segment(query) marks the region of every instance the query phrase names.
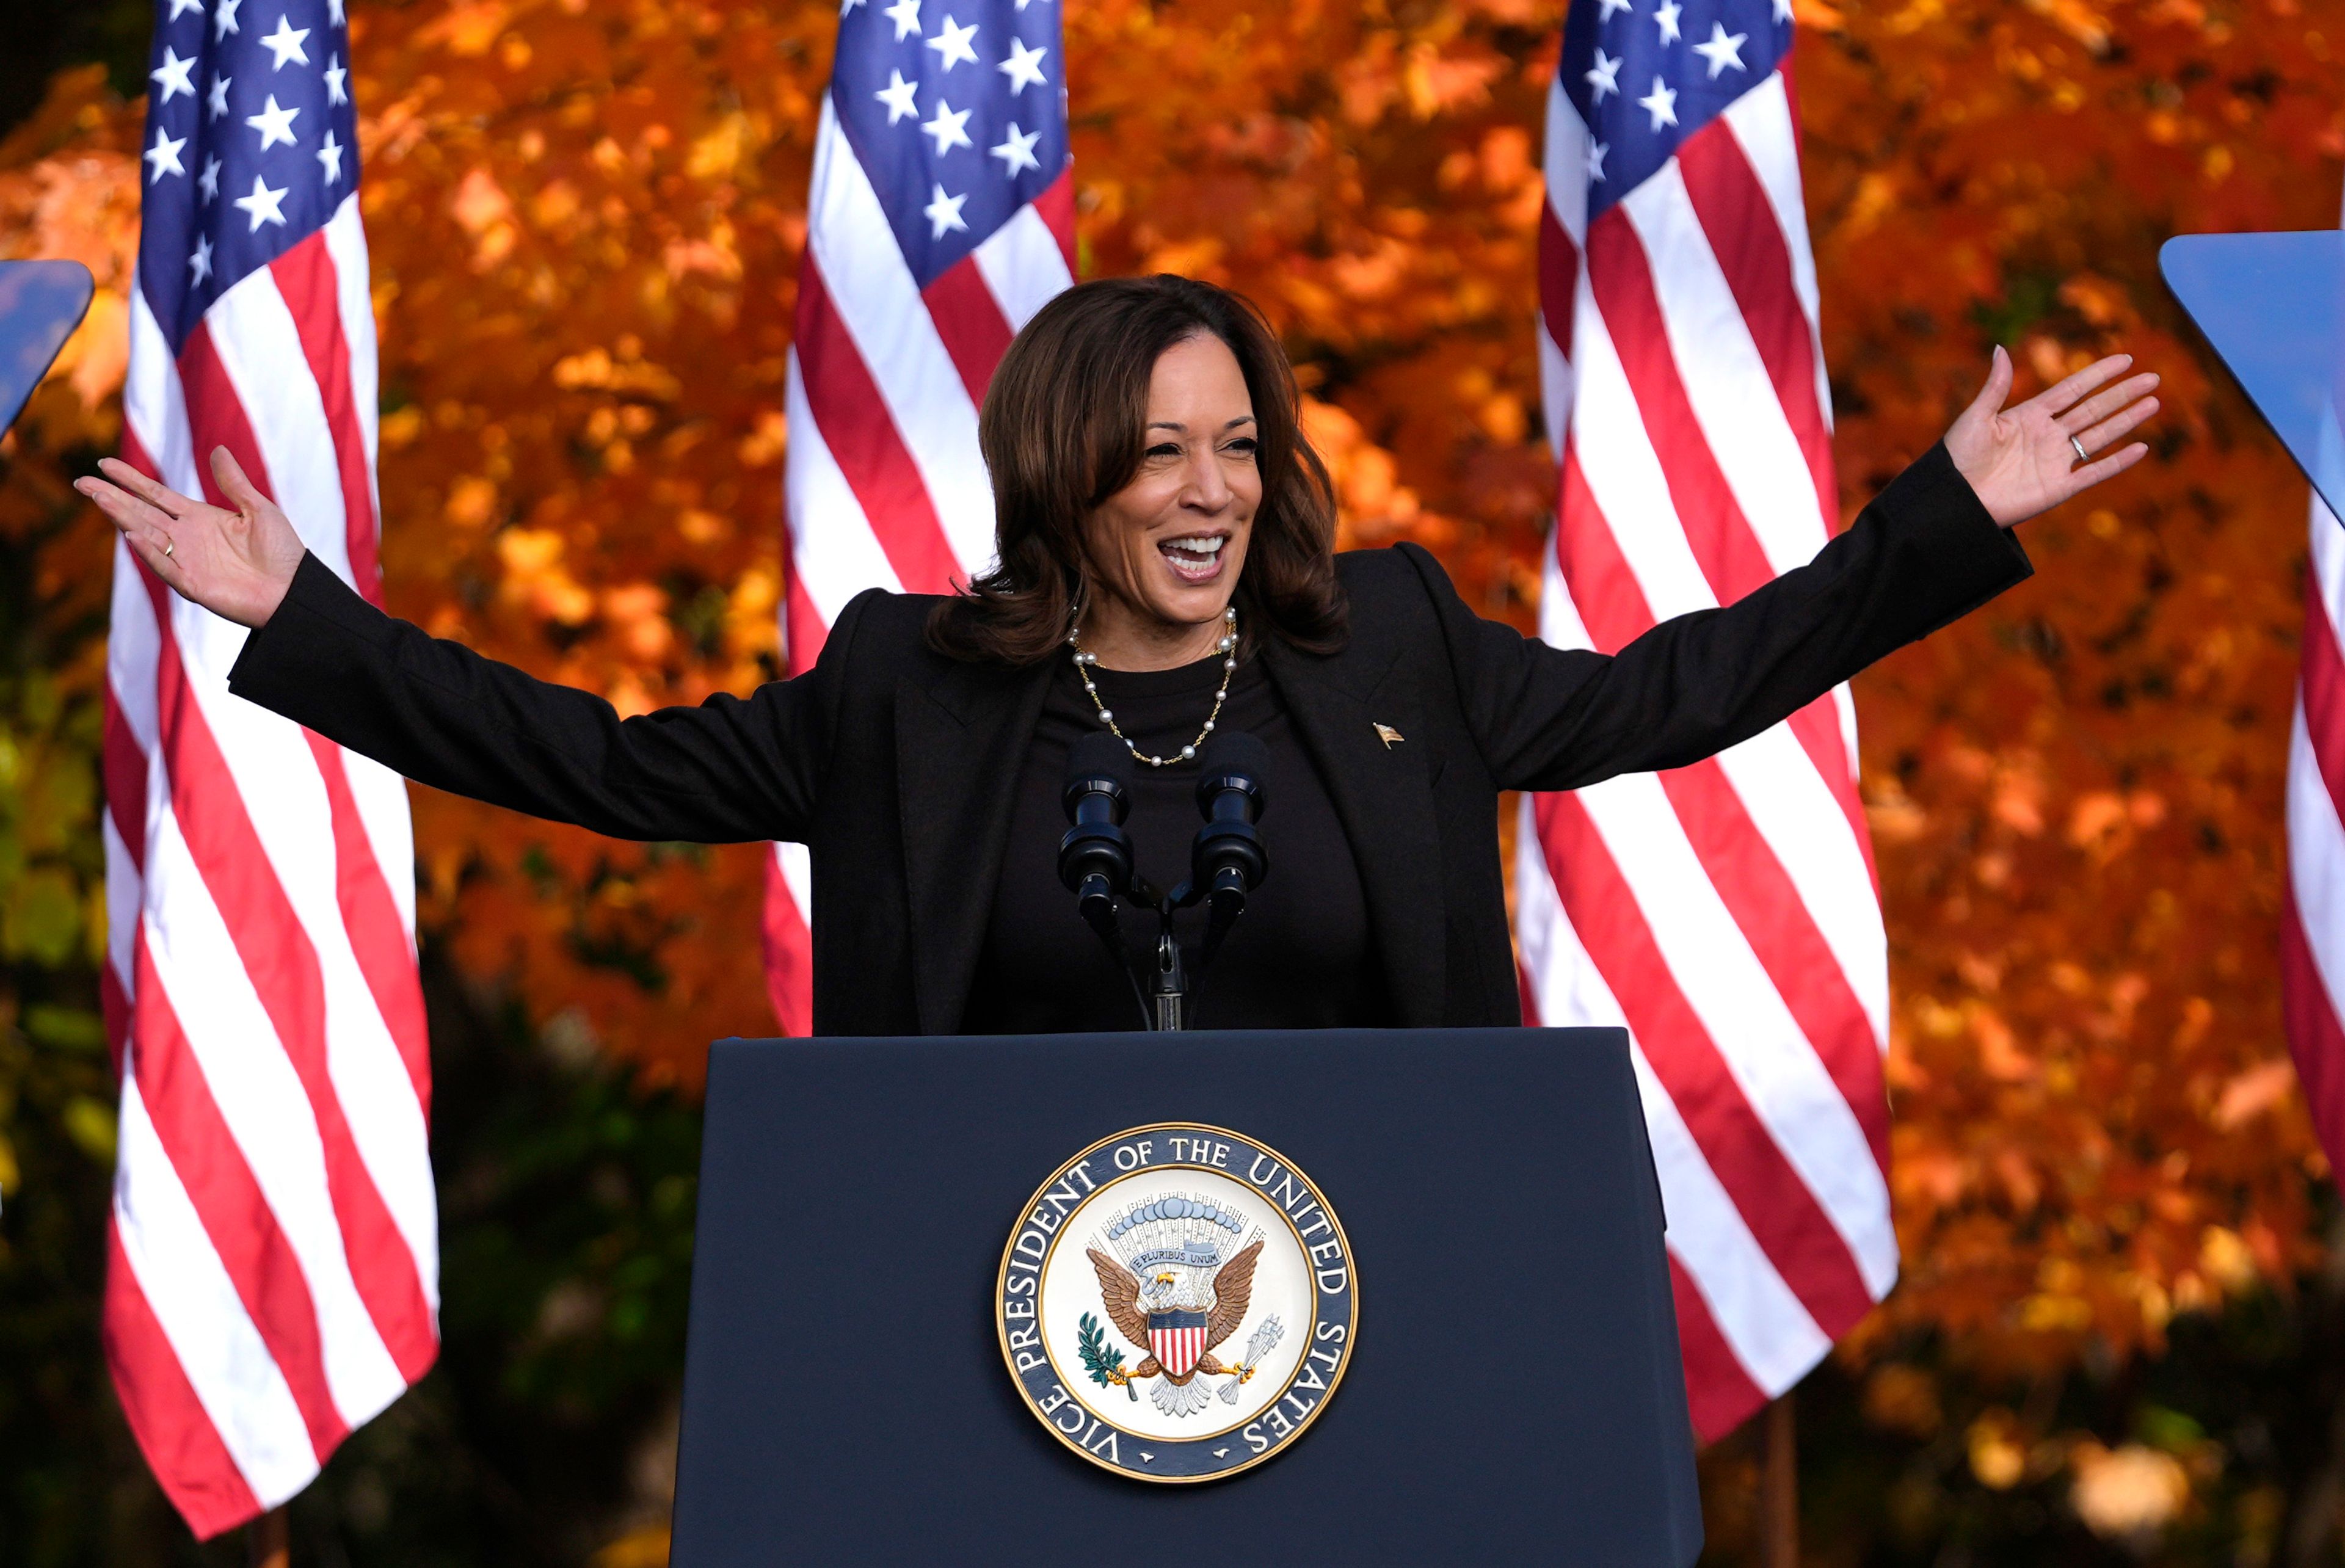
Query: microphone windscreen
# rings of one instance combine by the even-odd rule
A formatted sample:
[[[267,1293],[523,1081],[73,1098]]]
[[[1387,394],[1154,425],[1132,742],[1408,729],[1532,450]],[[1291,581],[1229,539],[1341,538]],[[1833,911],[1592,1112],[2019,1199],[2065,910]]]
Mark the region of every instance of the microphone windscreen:
[[[1258,788],[1266,793],[1269,780],[1270,756],[1266,744],[1252,733],[1242,731],[1216,731],[1206,742],[1203,749],[1201,782],[1209,781],[1224,773],[1242,773],[1251,779]]]
[[[1064,784],[1071,784],[1081,778],[1107,777],[1129,790],[1132,775],[1132,754],[1125,744],[1111,733],[1102,730],[1087,733],[1069,750]]]

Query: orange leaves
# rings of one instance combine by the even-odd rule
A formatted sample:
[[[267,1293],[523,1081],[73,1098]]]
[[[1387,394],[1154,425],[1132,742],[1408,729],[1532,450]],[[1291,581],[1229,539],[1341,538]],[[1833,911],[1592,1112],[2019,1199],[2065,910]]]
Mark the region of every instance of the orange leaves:
[[[1347,547],[1383,541],[1407,532],[1422,538],[1422,510],[1416,492],[1397,483],[1398,465],[1392,453],[1370,441],[1357,420],[1341,408],[1312,399],[1304,400],[1304,430],[1329,469],[1338,500],[1340,541]]]
[[[665,618],[670,598],[662,589],[647,582],[633,582],[604,589],[597,608],[619,650],[630,663],[656,666],[675,645],[675,632]]]
[[[2217,1130],[2229,1133],[2280,1106],[2298,1088],[2293,1063],[2283,1057],[2276,1057],[2248,1068],[2227,1080],[2208,1117]]]
[[[514,7],[502,0],[472,0],[447,7],[441,15],[417,31],[414,42],[424,46],[442,46],[449,54],[462,58],[485,55],[502,35]]]
[[[62,349],[51,369],[51,376],[64,379],[86,410],[93,412],[121,386],[127,367],[129,309],[125,293],[111,288],[94,292],[85,319]]]
[[[2046,17],[2063,33],[2096,56],[2106,53],[2113,38],[2110,19],[2100,8],[2079,0],[2027,0],[2028,8]]]
[[[760,410],[753,427],[741,438],[736,454],[744,468],[764,468],[777,464],[785,454],[787,429],[785,415],[777,409]]]
[[[1945,1420],[1935,1381],[1924,1371],[1892,1361],[1878,1368],[1865,1381],[1862,1395],[1862,1408],[1868,1421],[1875,1427],[1924,1442],[1937,1434]]]
[[[459,475],[450,488],[442,515],[455,528],[467,531],[478,529],[489,521],[496,511],[498,492],[493,481],[480,474]]]
[[[476,271],[486,271],[512,251],[519,232],[513,220],[513,204],[486,169],[473,168],[459,183],[450,201],[450,213],[473,242],[472,266]]]
[[[685,173],[693,179],[710,181],[732,177],[741,162],[748,138],[748,121],[741,113],[736,112],[723,116],[715,126],[691,142],[684,162]]]
[[[2137,308],[2119,285],[2089,272],[2078,272],[2063,280],[2056,295],[2061,303],[2074,309],[2093,328],[2130,329],[2138,324],[2140,317]]]
[[[497,541],[497,554],[504,570],[500,592],[505,602],[524,607],[531,614],[566,626],[579,626],[594,612],[595,598],[573,578],[563,561],[567,541],[563,533],[553,530],[515,528],[503,532]],[[474,482],[465,479],[458,486]]]
[[[2095,865],[2105,865],[2134,847],[2138,831],[2156,827],[2166,819],[2166,806],[2163,798],[2151,791],[2138,790],[2126,794],[2103,789],[2078,795],[2070,810],[2064,835],[2070,846],[2084,852]]]
[[[2078,1443],[2069,1455],[2074,1472],[2070,1501],[2077,1514],[2095,1533],[2117,1540],[2138,1539],[2162,1529],[2182,1512],[2191,1498],[2191,1479],[2182,1462],[2170,1453],[2140,1443],[2127,1443],[2112,1451],[2089,1441]]]
[[[560,359],[553,366],[550,378],[554,387],[566,390],[587,389],[609,390],[659,401],[674,400],[681,390],[681,382],[674,372],[662,366],[641,361],[641,340],[631,334],[621,339],[618,357],[600,345]]]
[[[1987,1411],[1971,1424],[1964,1436],[1970,1467],[1977,1481],[1992,1490],[2004,1491],[2018,1483],[2030,1471],[2030,1456],[2022,1431],[2008,1411],[1997,1409]]]
[[[1461,57],[1446,56],[1428,41],[1412,46],[1401,76],[1408,108],[1421,121],[1440,113],[1480,104],[1505,68],[1503,60],[1481,52]]]

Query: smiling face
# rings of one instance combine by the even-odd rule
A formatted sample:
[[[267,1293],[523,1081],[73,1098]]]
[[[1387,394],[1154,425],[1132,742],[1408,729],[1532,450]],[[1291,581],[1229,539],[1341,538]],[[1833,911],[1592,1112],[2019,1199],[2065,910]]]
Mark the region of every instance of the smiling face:
[[[1165,669],[1211,655],[1239,580],[1263,491],[1253,402],[1237,359],[1219,338],[1207,334],[1184,339],[1159,356],[1151,375],[1143,457],[1132,479],[1091,514],[1084,528],[1093,588],[1081,629],[1084,645],[1112,669]]]

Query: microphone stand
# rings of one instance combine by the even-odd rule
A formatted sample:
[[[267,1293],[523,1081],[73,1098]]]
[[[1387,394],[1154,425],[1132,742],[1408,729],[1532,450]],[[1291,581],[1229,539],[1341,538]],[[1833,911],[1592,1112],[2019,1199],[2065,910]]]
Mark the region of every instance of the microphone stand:
[[[1152,997],[1153,1003],[1152,1029],[1164,1032],[1183,1030],[1183,1006],[1187,992],[1183,955],[1171,930],[1171,920],[1167,914],[1158,945]]]
[[[1132,986],[1145,1030],[1183,1032],[1195,1007],[1191,959],[1174,935],[1174,915],[1202,900],[1208,905],[1205,929],[1193,965],[1198,976],[1212,963],[1247,903],[1248,895],[1268,874],[1268,859],[1254,824],[1264,808],[1268,754],[1255,737],[1232,731],[1211,746],[1198,788],[1198,808],[1205,822],[1192,846],[1191,877],[1164,894],[1137,873],[1132,845],[1121,826],[1130,805],[1121,760],[1103,735],[1084,739],[1071,756],[1062,802],[1071,824],[1060,847],[1060,878],[1077,895],[1079,913]],[[1121,895],[1156,912],[1160,926],[1149,983],[1144,988],[1123,944],[1119,921]]]
[[[1142,876],[1132,875],[1127,890],[1135,905],[1151,909],[1158,916],[1159,934],[1145,987],[1123,943],[1119,919],[1120,905],[1107,893],[1104,883],[1085,887],[1078,909],[1099,938],[1112,962],[1129,979],[1141,1007],[1143,1030],[1168,1032],[1185,1030],[1193,996],[1190,957],[1174,936],[1173,915],[1197,902],[1200,896],[1187,882],[1165,895]],[[1223,905],[1212,905],[1207,934],[1193,963],[1200,974],[1212,958],[1235,912],[1224,916]]]
[[[1150,1028],[1162,1032],[1183,1031],[1186,1027],[1185,1018],[1192,995],[1187,957],[1173,934],[1173,914],[1197,902],[1199,895],[1193,882],[1185,882],[1157,901],[1160,927],[1150,992]],[[1219,945],[1217,934],[1210,928],[1196,960],[1196,970],[1202,974]]]
[[[1174,988],[1169,996],[1170,1022],[1164,1022],[1168,1002],[1162,994],[1152,997],[1142,986],[1123,944],[1115,904],[1102,900],[1103,908],[1097,918],[1086,910],[1086,915],[1114,966],[1126,976],[1141,1009],[1142,1030],[1182,1029],[1182,956],[1172,934],[1170,900],[1163,899],[1146,879],[1134,875],[1129,891],[1136,902],[1156,907],[1160,916],[1159,966],[1163,965],[1165,953],[1170,950]]]

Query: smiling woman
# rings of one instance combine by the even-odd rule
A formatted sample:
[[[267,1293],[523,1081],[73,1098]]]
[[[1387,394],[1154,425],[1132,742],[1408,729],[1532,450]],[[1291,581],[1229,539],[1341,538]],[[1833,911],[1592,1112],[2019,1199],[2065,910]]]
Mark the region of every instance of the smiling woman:
[[[1187,871],[1202,754],[1217,730],[1251,732],[1270,761],[1264,832],[1276,864],[1202,986],[1204,1021],[1221,1027],[1504,1025],[1520,1020],[1499,871],[1496,804],[1502,789],[1570,790],[1614,774],[1688,765],[1774,724],[1885,653],[1949,622],[2029,573],[2009,528],[2138,461],[2155,381],[2116,356],[2005,411],[2012,369],[1999,349],[1984,390],[1946,435],[1812,560],[1730,606],[1664,622],[1612,655],[1550,647],[1472,614],[1433,558],[1413,545],[1336,555],[1327,475],[1300,431],[1294,377],[1274,337],[1244,301],[1205,284],[1167,277],[1081,284],[1040,311],[1003,358],[980,421],[996,501],[998,564],[959,596],[861,594],[838,616],[814,670],[788,682],[622,721],[599,696],[537,681],[381,613],[305,553],[286,518],[218,451],[212,468],[233,511],[180,496],[117,462],[82,483],[164,582],[254,632],[231,674],[231,690],[429,784],[638,840],[801,840],[814,865],[814,1018],[825,1035],[1114,1029],[1138,1022],[1126,976],[1098,948],[1055,875],[1064,764],[1083,737],[1114,733],[1135,759],[1128,826],[1144,877],[1169,885]]]
[[[939,603],[929,622],[931,644],[952,657],[1026,664],[1055,654],[1071,625],[1110,669],[1160,670],[1207,657],[1233,601],[1240,610],[1242,648],[1270,629],[1295,646],[1328,652],[1340,643],[1345,616],[1334,563],[1335,507],[1327,471],[1301,432],[1299,399],[1284,350],[1256,313],[1234,295],[1186,278],[1099,280],[1059,296],[1028,324],[1000,363],[981,415],[980,441],[995,490],[998,563],[960,595]]]

